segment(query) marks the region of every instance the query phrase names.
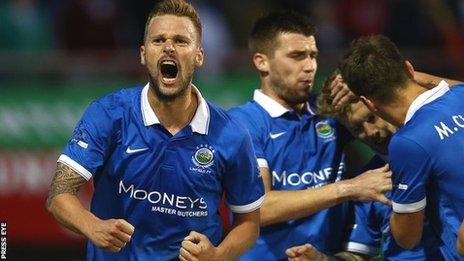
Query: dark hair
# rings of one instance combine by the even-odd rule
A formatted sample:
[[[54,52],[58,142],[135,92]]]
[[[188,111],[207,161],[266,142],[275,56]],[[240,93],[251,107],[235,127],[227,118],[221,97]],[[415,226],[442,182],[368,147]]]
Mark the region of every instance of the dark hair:
[[[382,102],[387,102],[392,100],[395,91],[399,88],[405,85],[409,78],[405,66],[404,61],[398,49],[390,39],[382,35],[376,35],[358,38],[351,43],[350,48],[341,61],[339,66],[343,78],[353,92],[359,96],[363,95],[372,97]]]
[[[274,50],[278,45],[276,38],[279,33],[295,33],[302,34],[306,36],[310,36],[315,35],[316,29],[310,21],[308,17],[293,11],[280,11],[271,13],[263,17],[256,21],[249,36],[248,42],[249,48],[252,53],[263,53],[267,55],[272,55]]]
[[[352,103],[343,104],[340,108],[336,109],[335,108],[332,103],[333,101],[333,97],[331,94],[331,89],[330,85],[340,73],[340,72],[337,68],[324,82],[319,95],[317,99],[317,108],[320,114],[325,117],[337,117],[335,118],[345,117],[350,110]]]
[[[145,42],[150,23],[153,17],[164,15],[173,15],[181,17],[187,17],[192,21],[197,32],[199,41],[201,41],[202,30],[202,26],[200,21],[200,17],[195,9],[191,4],[186,2],[183,0],[165,0],[158,3],[153,9],[150,13],[147,19],[145,26],[144,37]]]

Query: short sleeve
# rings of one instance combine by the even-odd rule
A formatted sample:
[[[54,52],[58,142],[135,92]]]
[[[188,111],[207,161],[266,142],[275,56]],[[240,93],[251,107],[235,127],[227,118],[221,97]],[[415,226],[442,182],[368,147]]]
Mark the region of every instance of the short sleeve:
[[[240,124],[243,128],[247,130],[251,138],[255,152],[259,167],[264,167],[269,168],[267,159],[264,152],[264,146],[265,142],[263,138],[262,133],[266,133],[258,129],[260,125],[257,119],[253,119],[249,114],[242,111],[241,109],[236,108],[228,111],[228,114]]]
[[[354,224],[349,232],[347,243],[345,244],[345,248],[347,251],[364,254],[365,255],[375,256],[379,254],[380,245],[382,234],[379,220],[376,213],[375,208],[374,202],[355,202],[354,205],[355,220]]]
[[[417,212],[425,208],[426,204],[426,185],[432,171],[431,161],[428,154],[426,152],[420,145],[410,139],[399,136],[395,136],[390,143],[389,150],[390,166],[393,173],[392,180],[393,185],[392,194],[392,199],[393,211],[397,213],[412,213]]]
[[[100,103],[94,102],[89,106],[80,120],[77,124],[70,139],[65,147],[61,156],[59,157],[58,162],[65,164],[85,178],[88,181],[99,168],[103,165],[108,153],[110,146],[112,125],[112,121],[110,116]]]
[[[260,208],[264,199],[264,186],[257,163],[253,147],[249,136],[245,131],[241,141],[237,141],[239,145],[236,148],[228,161],[228,167],[225,174],[223,183],[226,194],[226,201],[232,212],[239,213],[248,213]]]

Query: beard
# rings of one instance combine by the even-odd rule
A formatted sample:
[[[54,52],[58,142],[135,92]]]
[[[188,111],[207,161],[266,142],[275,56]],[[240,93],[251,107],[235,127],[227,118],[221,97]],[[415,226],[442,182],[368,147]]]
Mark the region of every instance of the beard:
[[[302,92],[293,88],[289,87],[287,83],[281,78],[283,77],[275,77],[273,80],[272,78],[273,84],[269,85],[279,97],[284,100],[289,104],[295,105],[308,102],[311,95],[311,89],[308,90],[308,92]]]
[[[158,77],[154,78],[151,74],[149,74],[149,78],[150,84],[152,87],[156,96],[157,96],[160,101],[167,102],[171,102],[180,97],[184,95],[187,90],[192,78],[188,79],[181,81],[180,88],[176,91],[173,93],[167,93],[163,92],[158,84]]]

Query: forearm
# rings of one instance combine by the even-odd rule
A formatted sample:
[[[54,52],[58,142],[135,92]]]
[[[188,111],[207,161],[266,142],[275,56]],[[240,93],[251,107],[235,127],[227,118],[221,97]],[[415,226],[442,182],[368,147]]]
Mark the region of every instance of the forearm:
[[[71,194],[63,193],[65,194],[60,194],[54,197],[48,206],[48,210],[50,211],[57,221],[65,227],[72,231],[83,235],[87,235],[89,221],[93,219],[98,219],[90,212],[84,208],[77,196]]]
[[[251,218],[244,220],[237,220],[234,226],[220,244],[217,249],[219,260],[235,260],[252,246],[256,241],[258,237],[259,233],[259,209],[245,215],[251,216]]]
[[[282,191],[272,190],[267,192],[265,198],[261,211],[261,225],[264,226],[289,220],[297,219],[311,215],[318,212],[323,209],[328,208],[351,198],[352,194],[352,190],[349,189],[349,184],[343,180],[335,183],[326,185],[318,188],[293,191]]]
[[[65,227],[77,233],[85,235],[86,229],[87,226],[92,219],[97,219],[94,215],[84,208],[77,196],[80,189],[86,182],[84,178],[67,166],[61,163],[58,163],[56,168],[55,175],[50,186],[48,197],[46,203],[47,210]]]

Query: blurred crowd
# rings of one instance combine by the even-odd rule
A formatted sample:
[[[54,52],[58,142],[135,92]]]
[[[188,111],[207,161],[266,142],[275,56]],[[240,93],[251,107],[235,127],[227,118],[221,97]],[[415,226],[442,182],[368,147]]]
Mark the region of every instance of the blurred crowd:
[[[241,0],[231,1],[193,0],[192,2],[199,10],[204,28],[203,42],[207,56],[206,67],[203,71],[213,74],[233,70],[247,58],[240,58],[246,55],[246,39],[253,20],[269,11],[284,8],[291,8],[307,13],[318,27],[318,47],[323,52],[336,52],[345,48],[351,40],[361,35],[374,34],[386,34],[401,48],[420,52],[415,56],[424,57],[422,50],[438,50],[441,57],[445,57],[447,70],[453,75],[464,75],[464,66],[460,59],[464,53],[464,0],[291,0],[282,1],[274,0]],[[156,1],[152,0],[115,0],[5,0],[0,2],[0,54],[4,56],[12,52],[64,52],[74,56],[90,52],[101,59],[115,51],[128,50],[137,51],[143,36],[144,21]]]

